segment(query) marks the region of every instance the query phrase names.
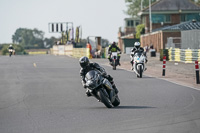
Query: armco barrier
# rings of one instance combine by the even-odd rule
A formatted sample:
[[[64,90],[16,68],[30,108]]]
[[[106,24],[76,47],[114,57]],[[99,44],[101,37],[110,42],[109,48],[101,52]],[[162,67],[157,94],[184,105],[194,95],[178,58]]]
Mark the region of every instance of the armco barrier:
[[[169,60],[170,61],[174,61],[188,63],[193,63],[197,60],[200,61],[200,50],[198,49],[179,49],[175,48],[174,50],[174,48],[170,48],[169,50],[168,48]]]

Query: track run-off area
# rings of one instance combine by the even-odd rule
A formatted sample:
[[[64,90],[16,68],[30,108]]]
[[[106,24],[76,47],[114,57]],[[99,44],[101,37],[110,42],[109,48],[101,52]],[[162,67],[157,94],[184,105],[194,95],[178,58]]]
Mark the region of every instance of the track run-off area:
[[[92,97],[85,96],[85,90],[82,86],[79,72],[80,70],[79,59],[66,56],[39,55],[33,56],[0,56],[0,133],[104,133],[190,133],[200,133],[200,91],[195,89],[179,85],[157,78],[145,76],[145,72],[143,78],[136,78],[136,75],[132,72],[120,69],[114,70],[110,67],[103,64],[109,60],[104,59],[94,60],[106,69],[107,73],[112,76],[119,91],[119,96],[121,103],[118,107],[109,109]]]

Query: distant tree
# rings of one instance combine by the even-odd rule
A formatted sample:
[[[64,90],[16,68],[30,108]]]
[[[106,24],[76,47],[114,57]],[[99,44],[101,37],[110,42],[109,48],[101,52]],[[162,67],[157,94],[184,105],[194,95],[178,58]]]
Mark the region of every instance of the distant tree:
[[[13,43],[16,43],[22,45],[24,47],[33,47],[33,48],[35,47],[44,48],[44,44],[43,40],[44,36],[44,32],[42,31],[37,30],[39,29],[35,29],[31,30],[33,29],[22,28],[18,28],[15,32],[13,36],[12,35],[12,39]]]
[[[106,39],[102,39],[102,42],[101,43],[103,48],[107,47],[108,45],[109,47],[109,41]]]
[[[143,24],[139,24],[141,25],[137,25],[136,30],[136,39],[140,39],[141,34],[144,34],[145,30],[145,25]]]
[[[20,52],[21,53],[25,54],[26,53],[23,46],[18,44],[12,44],[14,49],[15,49],[15,52],[18,53]],[[2,50],[2,55],[6,55],[6,53],[9,53],[8,50],[10,44],[4,44],[3,43],[2,48],[1,52]]]
[[[200,5],[200,0],[190,0],[194,2],[195,2],[195,3]]]
[[[128,8],[125,12],[126,14],[132,16],[132,17],[137,16],[138,16],[139,11],[141,11],[141,2],[142,0],[125,0],[125,3],[127,3],[127,8]],[[143,5],[143,9],[149,6],[149,0],[143,0]],[[156,1],[157,0],[151,0],[152,3]]]
[[[81,43],[86,43],[84,44],[88,43],[88,40],[87,39],[81,39]]]
[[[52,38],[45,38],[44,41],[44,47],[47,48],[53,47],[53,46],[58,39],[54,37],[50,37]]]

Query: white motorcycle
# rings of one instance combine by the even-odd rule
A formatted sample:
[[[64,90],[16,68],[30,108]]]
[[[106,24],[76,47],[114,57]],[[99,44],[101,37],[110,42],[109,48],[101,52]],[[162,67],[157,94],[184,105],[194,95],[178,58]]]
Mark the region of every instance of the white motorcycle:
[[[142,53],[140,52],[136,52],[132,58],[134,59],[133,66],[132,67],[138,78],[142,78],[143,73],[146,69],[145,64],[146,60],[146,56]],[[132,52],[131,54],[133,54]]]
[[[13,49],[9,49],[9,54],[10,58],[13,53]]]
[[[120,51],[119,53],[117,52],[112,52],[111,57],[111,65],[113,66],[113,70],[116,70],[116,66],[119,65],[119,61],[118,54],[120,54]]]

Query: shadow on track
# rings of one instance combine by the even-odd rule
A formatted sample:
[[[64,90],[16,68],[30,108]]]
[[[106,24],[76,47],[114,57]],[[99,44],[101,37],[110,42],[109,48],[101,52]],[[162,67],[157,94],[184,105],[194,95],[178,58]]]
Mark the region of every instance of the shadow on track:
[[[120,106],[112,108],[113,109],[146,109],[155,108],[157,107],[144,106]]]
[[[148,109],[155,108],[157,107],[143,106],[117,106],[119,107],[114,107],[109,109],[117,109],[115,110],[120,109]],[[104,106],[100,106],[102,107],[85,107],[80,109],[99,109],[97,110],[102,109],[108,109]]]

